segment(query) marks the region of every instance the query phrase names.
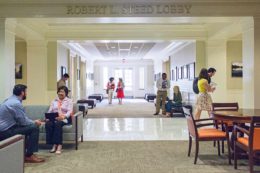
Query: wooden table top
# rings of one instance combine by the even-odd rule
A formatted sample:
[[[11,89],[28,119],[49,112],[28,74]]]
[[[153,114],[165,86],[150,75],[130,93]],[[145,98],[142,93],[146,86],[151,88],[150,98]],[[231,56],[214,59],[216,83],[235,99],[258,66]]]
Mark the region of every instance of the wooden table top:
[[[212,117],[218,120],[229,120],[241,122],[249,122],[253,116],[260,116],[260,109],[240,109],[237,111],[214,111],[211,113]]]

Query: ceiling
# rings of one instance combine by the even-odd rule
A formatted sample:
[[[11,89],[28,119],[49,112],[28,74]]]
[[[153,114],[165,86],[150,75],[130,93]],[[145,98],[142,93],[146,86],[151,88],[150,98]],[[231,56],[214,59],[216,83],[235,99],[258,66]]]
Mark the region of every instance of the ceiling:
[[[160,58],[164,59],[180,48],[196,40],[202,40],[206,41],[210,39],[228,39],[232,38],[241,39],[241,22],[245,19],[241,17],[152,17],[124,17],[98,18],[92,17],[94,18],[20,18],[15,20],[18,26],[16,32],[18,37],[20,37],[26,40],[31,37],[36,37],[43,38],[49,41],[58,41],[67,46],[71,47],[81,53],[83,57],[87,58],[104,60],[121,59],[149,59]]]

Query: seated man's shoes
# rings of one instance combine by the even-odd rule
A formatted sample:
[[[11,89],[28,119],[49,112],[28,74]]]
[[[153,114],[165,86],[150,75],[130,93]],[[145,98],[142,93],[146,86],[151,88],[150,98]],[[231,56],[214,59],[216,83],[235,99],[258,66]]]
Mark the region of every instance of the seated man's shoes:
[[[25,157],[25,162],[28,163],[40,163],[45,161],[46,160],[42,158],[38,158],[36,155],[32,155],[28,157]]]
[[[163,115],[166,115],[166,112],[162,112]]]
[[[157,112],[152,115],[159,115],[159,113]]]

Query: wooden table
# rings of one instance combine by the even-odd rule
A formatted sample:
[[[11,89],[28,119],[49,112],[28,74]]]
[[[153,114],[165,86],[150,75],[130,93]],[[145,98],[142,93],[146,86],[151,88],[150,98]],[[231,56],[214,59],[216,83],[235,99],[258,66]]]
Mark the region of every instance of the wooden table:
[[[254,116],[260,116],[260,109],[240,109],[237,111],[213,111],[211,114],[212,117],[217,120],[224,121],[222,120],[233,121],[235,123],[246,123],[250,122],[251,118]]]

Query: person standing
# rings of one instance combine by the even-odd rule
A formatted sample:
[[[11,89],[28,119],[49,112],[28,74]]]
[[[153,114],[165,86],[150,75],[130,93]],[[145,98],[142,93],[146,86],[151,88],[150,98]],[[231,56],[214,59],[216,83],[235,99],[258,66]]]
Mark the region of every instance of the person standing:
[[[110,76],[109,81],[107,84],[107,91],[109,104],[112,104],[113,93],[115,88],[114,78],[112,76],[111,78]]]
[[[167,78],[167,74],[166,73],[162,73],[162,78],[159,78],[156,83],[156,86],[158,90],[157,89],[156,104],[156,113],[155,111],[154,115],[158,115],[160,111],[160,105],[162,109],[162,114],[165,115],[166,115],[166,113],[165,104],[167,95],[167,91],[170,87],[170,82]],[[162,105],[160,104],[161,102],[162,104]]]
[[[39,128],[39,126],[43,123],[39,120],[33,120],[29,119],[26,113],[22,104],[22,101],[26,99],[27,93],[27,86],[20,84],[18,84],[14,86],[13,91],[13,95],[4,101],[0,106],[0,140],[3,140],[17,134],[25,135],[25,162],[32,163],[37,163],[46,161],[42,158],[37,157],[37,156],[33,153],[38,151]]]
[[[62,77],[57,83],[57,89],[61,87],[62,86],[66,86],[66,82],[69,78],[69,76],[66,72]]]
[[[118,104],[122,104],[122,98],[124,98],[124,83],[122,79],[123,78],[119,78],[119,81],[117,85],[117,91],[116,89],[117,93],[117,97],[119,102]]]
[[[198,81],[198,85],[199,93],[196,103],[195,119],[197,120],[200,119],[201,113],[203,111],[207,111],[209,116],[210,116],[210,112],[212,109],[212,99],[209,93],[210,92],[212,92],[216,89],[212,87],[211,86],[208,82],[209,77],[208,72],[208,70],[204,68],[202,68],[199,75]]]

